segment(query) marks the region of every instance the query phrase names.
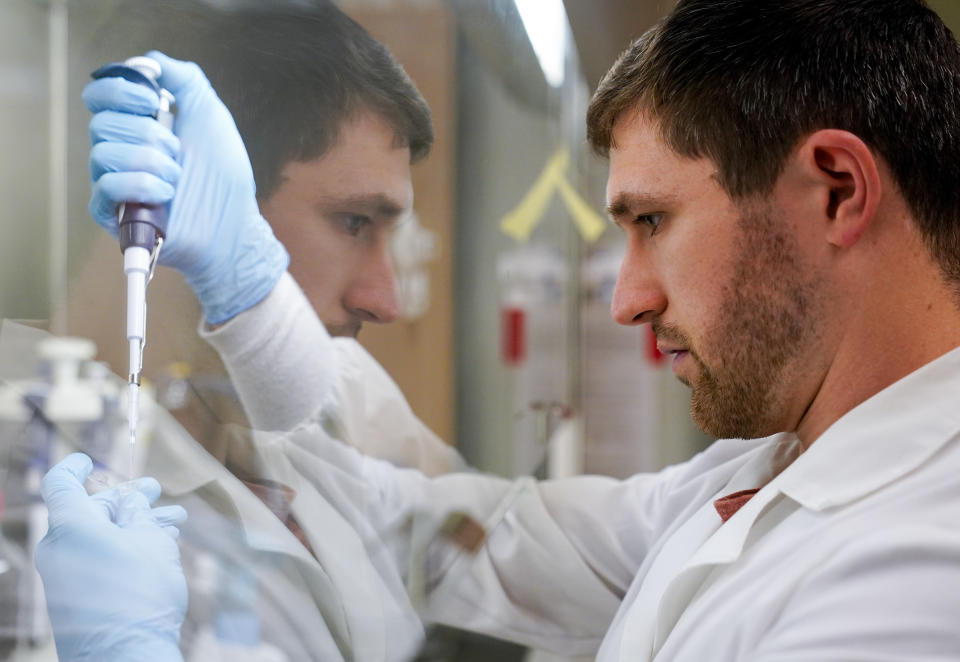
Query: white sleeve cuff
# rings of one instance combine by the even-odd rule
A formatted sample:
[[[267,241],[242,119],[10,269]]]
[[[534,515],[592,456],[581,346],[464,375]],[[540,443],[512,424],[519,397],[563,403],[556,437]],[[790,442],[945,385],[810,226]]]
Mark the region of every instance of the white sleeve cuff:
[[[290,274],[286,271],[268,296],[259,303],[216,328],[210,328],[201,320],[199,334],[217,350],[225,364],[253,428],[263,430],[290,430],[334,400],[335,386],[339,379],[339,362],[332,340],[304,294]]]

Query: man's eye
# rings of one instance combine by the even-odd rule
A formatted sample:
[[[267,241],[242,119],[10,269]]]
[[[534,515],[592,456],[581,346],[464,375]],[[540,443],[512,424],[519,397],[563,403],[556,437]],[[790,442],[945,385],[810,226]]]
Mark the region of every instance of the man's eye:
[[[343,214],[340,219],[346,232],[352,236],[356,236],[360,234],[361,231],[371,223],[371,219],[367,215],[347,214]]]
[[[649,227],[651,231],[651,235],[655,234],[659,229],[663,219],[663,215],[658,213],[653,214],[641,214],[635,217],[634,222],[635,225],[645,225]]]

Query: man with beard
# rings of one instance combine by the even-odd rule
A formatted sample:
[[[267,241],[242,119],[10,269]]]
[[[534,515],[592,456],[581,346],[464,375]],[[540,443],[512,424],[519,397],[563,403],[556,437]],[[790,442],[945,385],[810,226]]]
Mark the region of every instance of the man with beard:
[[[165,27],[149,33],[202,65],[232,115],[249,156],[258,207],[289,259],[288,273],[279,278],[278,286],[256,293],[280,299],[299,287],[334,341],[320,345],[288,347],[299,359],[315,353],[319,365],[338,365],[338,371],[301,371],[295,390],[275,380],[270,363],[261,359],[256,348],[267,332],[254,316],[238,317],[228,308],[204,311],[208,323],[200,332],[218,351],[233,358],[228,363],[247,416],[255,428],[286,430],[310,416],[323,417],[340,438],[367,453],[432,475],[464,467],[461,457],[415,416],[393,379],[355,339],[364,324],[390,324],[398,319],[400,302],[390,245],[393,230],[414,210],[411,166],[427,156],[434,140],[430,109],[413,82],[387,49],[331,2],[318,0],[306,7],[284,2],[226,10],[200,6],[156,9]],[[116,123],[106,119],[92,124],[93,140],[100,143]],[[105,228],[114,225],[110,196],[95,214]],[[215,278],[204,301],[215,300],[230,288]],[[234,298],[235,310],[253,307]],[[231,464],[239,458],[217,457]],[[274,254],[272,243],[263,255]]]
[[[689,462],[621,482],[594,476],[544,483],[459,474],[431,479],[364,458],[308,426],[272,442],[304,463],[329,492],[366,489],[362,503],[333,502],[350,519],[383,532],[399,521],[412,522],[394,561],[399,569],[421,540],[414,532],[439,527],[450,510],[465,511],[484,525],[484,543],[468,545],[469,555],[440,550],[426,571],[425,613],[432,619],[544,648],[610,660],[732,661],[843,660],[940,660],[960,658],[960,529],[956,515],[960,506],[960,422],[955,401],[960,388],[960,166],[960,47],[939,18],[918,0],[681,0],[672,13],[625,52],[600,84],[588,112],[588,137],[596,150],[609,156],[608,209],[628,243],[611,308],[617,323],[652,324],[676,374],[694,389],[693,414],[703,429],[724,438]],[[296,321],[296,333],[323,335],[322,324],[305,317]]]
[[[204,336],[224,354],[248,417],[255,429],[286,430],[311,417],[342,442],[357,446],[362,452],[434,475],[465,466],[458,454],[417,418],[390,376],[355,339],[363,323],[393,323],[400,309],[390,246],[391,235],[413,206],[411,165],[427,155],[433,140],[430,110],[408,75],[387,49],[331,2],[317,1],[307,7],[284,3],[228,9],[178,3],[143,10],[163,18],[148,32],[154,40],[197,58],[209,72],[232,115],[214,98],[181,94],[178,130],[185,147],[155,156],[172,172],[210,158],[245,163],[244,186],[254,185],[257,198],[241,202],[243,210],[261,212],[242,226],[224,227],[218,241],[234,266],[244,265],[255,277],[228,275],[220,268],[200,269],[195,236],[169,234],[160,258],[193,265],[186,270],[205,312]],[[180,644],[189,660],[208,659],[220,641],[237,644],[233,629],[256,631],[239,642],[277,647],[289,660],[330,660],[389,647],[396,658],[421,646],[425,631],[400,582],[387,580],[347,548],[314,551],[341,524],[334,515],[306,505],[317,494],[258,454],[243,433],[205,437],[208,426],[188,428],[201,445],[157,424],[144,469],[163,484],[165,502],[184,505],[192,514],[179,535],[191,593]],[[95,219],[116,232],[115,203],[106,192],[137,177],[125,169],[137,150],[117,151],[113,136],[155,130],[152,117],[101,111],[91,124],[93,169],[100,173],[91,205]],[[288,334],[280,317],[260,318],[261,310],[283,310],[282,318],[310,310],[332,335],[316,342]],[[295,384],[276,382],[270,356],[258,347],[278,341],[301,367]],[[237,127],[234,136],[208,151],[193,138],[208,131],[196,118]],[[185,219],[189,230],[208,234],[194,201],[171,208],[171,217]],[[96,80],[84,95],[95,111],[117,86],[128,81]],[[204,180],[207,191],[230,182],[213,174]],[[340,593],[368,596],[369,604],[340,600]],[[246,214],[236,206],[230,214],[239,219]],[[349,564],[351,573],[329,571]]]

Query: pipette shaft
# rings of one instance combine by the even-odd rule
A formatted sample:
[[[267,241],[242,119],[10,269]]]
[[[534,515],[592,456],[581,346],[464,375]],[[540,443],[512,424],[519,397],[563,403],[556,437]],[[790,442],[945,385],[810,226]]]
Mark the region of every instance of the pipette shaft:
[[[139,409],[139,392],[142,369],[142,359],[146,328],[146,287],[149,277],[151,255],[144,247],[130,246],[124,252],[124,270],[127,282],[127,308],[126,333],[129,349],[128,406],[128,414],[130,453],[131,460],[130,477],[133,478],[133,464]]]
[[[134,458],[139,409],[139,394],[146,326],[146,289],[166,231],[167,219],[167,206],[128,202],[120,205],[118,212],[119,242],[124,258],[124,268],[127,284],[127,325],[126,335],[129,347],[128,410],[130,453],[130,477],[133,478]],[[147,57],[134,57],[123,62],[106,65],[93,73],[94,78],[119,77],[150,88],[158,94],[160,104],[155,119],[168,128],[173,128],[173,96],[157,84],[162,72],[157,62]]]

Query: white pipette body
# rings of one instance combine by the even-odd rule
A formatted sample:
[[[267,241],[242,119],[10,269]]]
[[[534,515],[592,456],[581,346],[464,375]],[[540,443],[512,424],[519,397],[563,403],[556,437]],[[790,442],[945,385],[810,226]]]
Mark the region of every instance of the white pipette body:
[[[129,346],[128,414],[130,453],[132,458],[135,444],[139,410],[139,392],[146,324],[146,288],[149,278],[151,255],[146,249],[136,246],[130,246],[123,253],[125,274],[127,283],[126,334]],[[133,468],[131,463],[131,478]]]
[[[127,202],[118,207],[118,238],[123,254],[123,261],[127,287],[127,337],[129,348],[128,419],[132,478],[133,461],[139,410],[139,392],[146,323],[146,289],[166,233],[167,213],[165,205]],[[147,57],[134,57],[119,63],[108,64],[91,73],[94,78],[119,77],[151,89],[158,94],[159,102],[154,118],[167,129],[173,129],[175,97],[157,83],[162,73],[159,63]]]

